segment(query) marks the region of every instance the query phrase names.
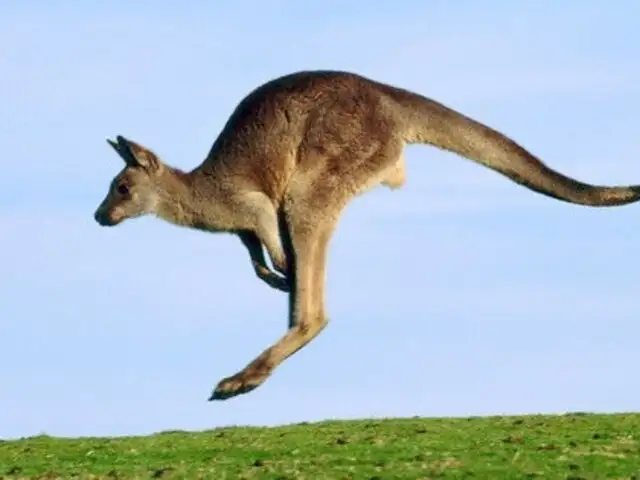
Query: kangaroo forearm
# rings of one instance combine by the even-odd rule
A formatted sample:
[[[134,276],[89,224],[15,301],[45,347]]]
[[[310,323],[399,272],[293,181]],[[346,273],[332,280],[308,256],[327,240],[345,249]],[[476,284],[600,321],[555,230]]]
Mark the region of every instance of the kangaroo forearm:
[[[250,232],[241,232],[238,235],[243,244],[248,251],[256,276],[273,288],[281,291],[288,292],[289,288],[287,277],[282,277],[268,267],[263,251],[263,248],[259,238],[254,234]]]

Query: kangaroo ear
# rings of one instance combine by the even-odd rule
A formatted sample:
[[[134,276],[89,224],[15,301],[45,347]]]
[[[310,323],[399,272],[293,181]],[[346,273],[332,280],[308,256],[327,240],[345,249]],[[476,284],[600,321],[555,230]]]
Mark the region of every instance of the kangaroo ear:
[[[115,142],[108,138],[107,141],[116,151],[129,167],[140,167],[150,172],[154,172],[161,169],[162,164],[156,155],[148,149],[138,144],[119,135],[118,135]]]
[[[112,147],[125,162],[129,166],[136,166],[137,163],[128,148],[123,144],[119,142],[115,142],[111,139],[107,139],[108,144]]]

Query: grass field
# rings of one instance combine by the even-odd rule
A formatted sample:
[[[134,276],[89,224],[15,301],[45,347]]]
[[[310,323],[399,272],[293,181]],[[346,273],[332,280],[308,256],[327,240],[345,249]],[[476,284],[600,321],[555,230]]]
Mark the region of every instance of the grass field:
[[[475,478],[498,479],[524,478],[593,479],[599,478],[640,479],[640,414],[568,414],[555,416],[481,417],[457,419],[401,419],[328,422],[272,428],[225,428],[195,433],[169,432],[141,437],[60,439],[44,436],[0,443],[0,478],[186,478],[237,479],[248,478],[283,479],[361,479]]]

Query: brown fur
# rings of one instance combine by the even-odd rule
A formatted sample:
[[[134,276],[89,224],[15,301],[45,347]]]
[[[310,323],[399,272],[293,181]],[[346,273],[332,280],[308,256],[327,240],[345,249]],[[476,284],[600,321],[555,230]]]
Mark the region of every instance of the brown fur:
[[[209,399],[225,399],[259,387],[280,363],[311,341],[327,324],[325,305],[325,273],[328,244],[344,207],[354,197],[379,184],[398,189],[405,183],[404,146],[410,143],[422,143],[448,150],[486,166],[532,190],[563,201],[590,206],[622,205],[640,200],[640,186],[603,187],[586,184],[556,172],[506,136],[439,103],[412,92],[346,72],[314,71],[290,74],[265,83],[246,96],[235,109],[203,162],[187,174],[166,165],[150,150],[120,136],[110,143],[125,161],[125,168],[115,177],[107,195],[94,216],[101,225],[113,225],[142,214],[154,214],[171,223],[204,231],[236,233],[248,250],[257,276],[273,287],[290,293],[289,331],[237,374],[220,381]],[[278,274],[268,267],[261,246],[265,247]]]

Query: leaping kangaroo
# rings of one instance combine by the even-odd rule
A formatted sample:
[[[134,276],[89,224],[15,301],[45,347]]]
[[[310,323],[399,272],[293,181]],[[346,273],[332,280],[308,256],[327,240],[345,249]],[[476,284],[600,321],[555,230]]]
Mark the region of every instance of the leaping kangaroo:
[[[289,293],[289,331],[236,374],[219,381],[208,400],[221,400],[251,391],[263,383],[282,362],[313,340],[328,323],[325,307],[325,273],[328,245],[342,211],[352,198],[380,184],[396,190],[405,184],[404,146],[421,142],[454,153],[483,165],[536,192],[563,201],[586,206],[612,206],[628,204],[640,200],[640,186],[598,186],[581,182],[555,171],[505,135],[438,102],[411,91],[369,79],[354,73],[335,71],[303,71],[282,76],[261,85],[244,97],[233,111],[203,162],[188,173],[164,164],[155,153],[140,144],[120,136],[108,141],[124,161],[124,168],[113,178],[106,196],[95,213],[95,220],[102,226],[113,226],[131,218],[151,213],[173,224],[205,231],[236,233],[247,249],[256,275],[272,287]],[[267,264],[261,246],[266,247],[275,273]]]

